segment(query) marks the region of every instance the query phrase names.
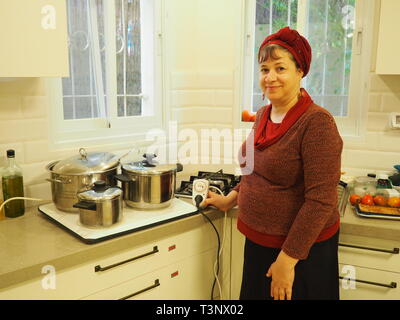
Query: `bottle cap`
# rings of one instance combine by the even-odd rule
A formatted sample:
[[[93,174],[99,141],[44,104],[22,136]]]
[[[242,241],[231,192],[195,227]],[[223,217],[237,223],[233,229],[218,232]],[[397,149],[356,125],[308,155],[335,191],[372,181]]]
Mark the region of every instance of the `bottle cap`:
[[[10,158],[14,158],[15,156],[15,151],[11,149],[9,150],[7,150],[7,157]]]

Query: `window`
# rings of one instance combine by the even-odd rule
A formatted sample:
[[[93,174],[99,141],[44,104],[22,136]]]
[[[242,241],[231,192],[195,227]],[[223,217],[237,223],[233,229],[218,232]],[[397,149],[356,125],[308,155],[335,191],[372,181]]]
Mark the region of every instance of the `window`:
[[[362,131],[362,122],[365,117],[364,104],[362,106],[360,97],[363,93],[363,86],[360,78],[362,73],[367,79],[368,67],[361,69],[361,53],[367,42],[362,36],[368,28],[362,25],[361,13],[366,16],[370,9],[367,4],[354,0],[250,0],[247,6],[247,29],[246,34],[248,42],[244,59],[243,84],[243,101],[244,109],[251,109],[254,113],[262,106],[269,103],[267,99],[263,102],[261,90],[258,85],[258,64],[257,57],[259,46],[266,36],[277,31],[281,28],[287,26],[297,30],[308,39],[313,53],[311,66],[309,74],[302,81],[302,86],[309,92],[315,103],[324,107],[335,117],[342,135],[360,135]]]
[[[54,113],[56,140],[65,141],[82,140],[82,131],[87,139],[114,137],[122,134],[131,136],[143,134],[144,130],[162,125],[161,90],[162,71],[161,73],[161,15],[158,0],[67,0],[67,9],[70,67],[70,77],[52,81],[52,88],[56,93],[52,100],[56,104]]]

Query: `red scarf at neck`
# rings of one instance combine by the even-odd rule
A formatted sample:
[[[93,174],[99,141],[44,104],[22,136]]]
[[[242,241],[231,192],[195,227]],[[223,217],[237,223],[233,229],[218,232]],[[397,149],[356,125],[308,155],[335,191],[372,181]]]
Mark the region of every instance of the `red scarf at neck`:
[[[313,104],[313,101],[305,89],[301,88],[301,97],[295,105],[289,109],[284,118],[278,130],[271,136],[267,136],[267,125],[270,115],[272,107],[272,104],[268,105],[261,116],[260,122],[255,132],[254,145],[256,149],[262,151],[267,147],[277,142],[287,131],[300,117],[307,109],[309,105]]]

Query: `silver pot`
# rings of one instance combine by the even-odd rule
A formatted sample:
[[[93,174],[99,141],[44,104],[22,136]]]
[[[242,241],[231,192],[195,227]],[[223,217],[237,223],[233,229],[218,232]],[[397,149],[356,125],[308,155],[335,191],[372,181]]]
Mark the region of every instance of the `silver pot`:
[[[122,190],[117,187],[107,187],[105,181],[95,181],[93,188],[77,194],[79,201],[72,207],[78,208],[80,221],[83,225],[91,227],[108,227],[120,221],[122,217],[123,208],[122,201]]]
[[[99,152],[86,153],[83,148],[79,150],[80,155],[76,156],[60,161],[55,161],[48,164],[46,168],[50,173],[50,179],[45,179],[51,182],[52,199],[57,209],[64,211],[77,213],[79,211],[72,206],[78,201],[77,193],[91,189],[95,181],[104,180],[108,186],[116,186],[117,182],[115,178],[119,164],[119,158],[111,153]]]
[[[149,210],[163,208],[169,206],[174,198],[176,185],[176,173],[183,169],[181,164],[171,165],[158,165],[153,159],[157,155],[145,154],[146,159],[140,162],[129,163],[122,165],[122,174],[114,176],[122,183],[123,197],[126,204],[130,207]]]

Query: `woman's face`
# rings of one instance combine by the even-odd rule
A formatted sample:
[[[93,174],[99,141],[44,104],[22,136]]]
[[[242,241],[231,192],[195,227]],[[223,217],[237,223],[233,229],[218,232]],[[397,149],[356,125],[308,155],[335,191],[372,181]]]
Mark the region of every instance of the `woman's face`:
[[[266,97],[270,100],[273,105],[283,105],[293,99],[294,95],[298,95],[300,88],[300,84],[303,73],[300,69],[297,69],[296,65],[289,55],[287,51],[279,49],[276,49],[276,53],[277,59],[269,59],[263,62],[259,65],[260,69],[259,84],[262,91]]]

